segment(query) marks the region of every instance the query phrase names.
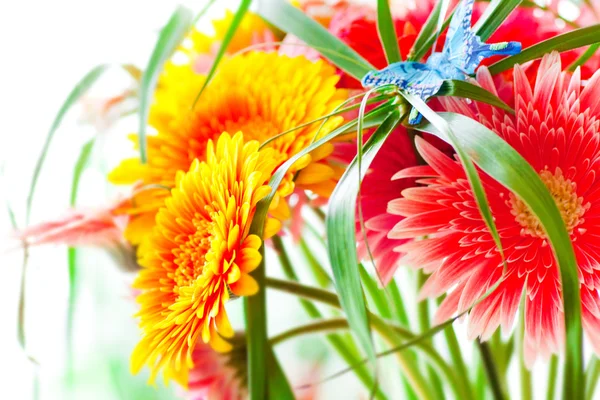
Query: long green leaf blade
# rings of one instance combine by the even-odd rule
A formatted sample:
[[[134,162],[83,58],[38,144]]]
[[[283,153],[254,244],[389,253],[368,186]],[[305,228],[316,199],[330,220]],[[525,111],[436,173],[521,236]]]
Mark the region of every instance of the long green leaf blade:
[[[436,95],[437,96],[452,96],[466,98],[492,105],[500,108],[512,114],[515,113],[513,109],[499,98],[492,93],[477,85],[465,81],[457,80],[446,80]]]
[[[440,31],[442,26],[439,22],[441,18],[443,18],[442,12],[445,13],[449,5],[449,0],[439,0],[434,8],[429,15],[425,23],[421,29],[409,53],[409,60],[416,60],[415,56],[418,51],[421,52],[421,49],[424,49],[429,39],[435,37],[436,33]],[[438,25],[440,26],[438,30]]]
[[[272,347],[268,345],[268,352],[269,376],[268,375],[269,383],[269,399],[286,400],[295,400],[294,394],[284,373]]]
[[[375,360],[375,352],[372,339],[367,308],[361,283],[356,247],[356,204],[360,183],[375,156],[391,132],[400,120],[400,114],[399,110],[394,110],[373,134],[365,146],[362,162],[363,166],[360,178],[356,179],[359,161],[357,156],[349,166],[337,185],[332,195],[329,203],[330,207],[326,221],[328,244],[328,251],[335,285],[339,294],[342,307],[347,316],[350,327],[368,356]]]
[[[520,4],[522,0],[492,0],[486,9],[484,13],[477,22],[473,28],[477,35],[484,41],[488,39],[504,21],[516,7]]]
[[[552,51],[557,51],[562,52],[589,45],[600,42],[600,24],[596,24],[588,27],[575,30],[556,36],[524,49],[521,53],[503,59],[493,64],[489,68],[490,72],[494,75],[510,69],[516,64],[521,64],[536,59],[540,58],[544,55]]]
[[[394,23],[390,9],[388,0],[378,0],[377,5],[377,24],[378,32],[381,43],[386,55],[387,60],[389,64],[401,61],[402,60],[398,43],[397,35],[395,28]]]
[[[155,88],[164,64],[167,60],[175,51],[191,27],[193,19],[193,15],[191,11],[185,7],[179,6],[174,12],[167,23],[160,32],[158,39],[142,76],[139,92],[139,129],[138,133],[139,139],[140,159],[142,163],[147,163],[147,158],[146,127],[149,114],[150,106],[152,102]]]
[[[64,117],[70,109],[80,98],[97,80],[108,68],[108,65],[104,64],[96,67],[85,75],[72,90],[63,104],[54,120],[48,133],[40,155],[37,161],[30,186],[26,206],[26,225],[29,221],[33,199],[39,176],[52,140]]]
[[[246,14],[253,0],[242,0],[224,36],[218,51],[215,57],[210,69],[202,86],[191,107],[194,108],[206,87],[214,75],[218,66],[226,51],[238,28]]]
[[[314,47],[324,56],[345,72],[359,80],[368,72],[375,69],[372,65],[356,52],[330,33],[322,26],[297,8],[293,6],[286,1],[276,0],[265,0],[258,12],[261,16],[273,25],[285,32],[293,34],[302,40],[308,45]]]
[[[566,333],[566,356],[564,372],[564,398],[583,398],[584,386],[582,347],[582,331],[580,289],[577,264],[569,234],[553,198],[535,170],[510,146],[492,131],[470,118],[452,113],[440,113],[439,115],[452,129],[461,146],[471,155],[481,169],[520,197],[539,220],[547,234],[559,266],[562,285],[564,314]],[[418,128],[436,135],[447,141],[448,136],[432,123]]]

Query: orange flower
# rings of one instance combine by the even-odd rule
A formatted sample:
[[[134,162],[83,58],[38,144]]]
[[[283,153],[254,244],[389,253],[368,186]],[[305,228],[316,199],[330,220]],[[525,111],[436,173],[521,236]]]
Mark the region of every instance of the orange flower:
[[[233,296],[245,296],[255,294],[259,289],[257,283],[249,274],[261,263],[261,238],[248,232],[258,201],[271,191],[265,183],[271,175],[275,166],[274,150],[266,149],[259,152],[259,143],[255,141],[244,142],[242,132],[231,137],[226,132],[220,136],[215,146],[210,139],[207,144],[205,161],[194,161],[187,173],[181,171],[177,174],[175,187],[156,216],[156,223],[141,260],[142,269],[133,286],[142,292],[137,299],[142,306],[138,314],[144,334],[132,356],[132,371],[137,373],[145,363],[151,367],[151,381],[163,367],[165,380],[173,378],[185,386],[189,369],[193,366],[192,353],[198,338],[220,351],[227,351],[231,347],[222,337],[232,337],[234,333],[227,316],[224,304]],[[266,235],[272,230],[267,222]]]
[[[147,137],[148,163],[142,165],[137,158],[126,160],[110,174],[110,179],[115,183],[130,184],[141,180],[146,185],[161,185],[168,188],[173,187],[177,171],[187,171],[194,158],[203,159],[208,141],[214,140],[224,131],[243,131],[246,140],[257,140],[262,143],[284,132],[288,133],[268,143],[267,147],[272,148],[274,160],[278,166],[309,145],[315,138],[327,134],[342,122],[342,117],[333,117],[321,127],[321,122],[304,125],[332,112],[346,97],[346,92],[335,88],[338,78],[333,67],[322,61],[312,62],[303,57],[292,58],[274,53],[253,52],[233,57],[223,63],[212,81],[207,87],[195,109],[181,108],[178,117],[170,121],[165,129],[159,130],[156,136]],[[296,185],[324,196],[329,195],[342,171],[324,159],[333,151],[333,145],[327,144],[299,160],[288,172],[272,205],[271,214],[281,220],[287,218],[290,212],[285,201],[278,200],[292,193]],[[126,238],[137,245],[153,225],[155,209],[147,201],[138,209],[134,208],[128,211],[135,216],[126,231]],[[157,197],[156,204],[160,204],[167,191],[155,188],[145,195]]]

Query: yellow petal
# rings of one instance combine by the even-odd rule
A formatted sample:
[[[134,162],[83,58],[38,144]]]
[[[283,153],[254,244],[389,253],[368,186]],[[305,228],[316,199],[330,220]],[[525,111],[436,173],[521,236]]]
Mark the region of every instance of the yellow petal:
[[[265,239],[269,238],[273,236],[279,232],[282,226],[281,222],[278,220],[274,218],[268,218],[265,222],[264,232],[263,234]]]
[[[238,296],[248,296],[256,294],[258,292],[259,288],[258,284],[254,278],[247,274],[243,274],[238,281],[230,285],[230,288],[233,293]]]
[[[303,185],[312,184],[325,181],[330,179],[334,176],[334,172],[332,168],[326,164],[318,163],[314,163],[301,170],[296,180],[296,184]]]

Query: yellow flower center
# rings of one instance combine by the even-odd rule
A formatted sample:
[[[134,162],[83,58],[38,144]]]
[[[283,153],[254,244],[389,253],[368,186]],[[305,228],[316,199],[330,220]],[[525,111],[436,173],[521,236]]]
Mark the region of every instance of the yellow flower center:
[[[210,241],[212,236],[211,231],[211,223],[205,220],[197,219],[193,221],[196,231],[192,234],[177,240],[181,240],[179,247],[173,250],[173,255],[175,256],[174,263],[179,267],[175,269],[173,278],[176,284],[175,292],[182,287],[190,286],[202,272],[205,262],[205,255],[209,250],[211,245]]]
[[[576,189],[576,184],[563,176],[561,169],[558,167],[553,175],[549,170],[540,171],[540,177],[543,182],[551,194],[559,210],[563,220],[569,233],[572,234],[576,227],[584,221],[583,216],[591,204],[583,204],[584,199],[577,196]],[[538,218],[534,215],[523,201],[511,193],[510,196],[510,203],[512,207],[511,213],[515,216],[516,221],[523,227],[520,234],[528,234],[535,237],[546,239],[546,234]]]

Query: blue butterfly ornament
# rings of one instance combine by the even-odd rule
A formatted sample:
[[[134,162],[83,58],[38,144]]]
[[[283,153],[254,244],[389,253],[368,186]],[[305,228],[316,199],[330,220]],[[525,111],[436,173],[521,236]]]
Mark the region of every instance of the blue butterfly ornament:
[[[368,72],[362,79],[362,85],[366,88],[372,88],[388,84],[392,84],[420,98],[425,101],[437,93],[446,79],[464,80],[473,74],[483,59],[496,55],[513,55],[521,52],[521,42],[507,42],[487,44],[480,39],[471,28],[471,19],[474,0],[463,0],[457,8],[451,21],[445,43],[442,52],[433,52],[425,63],[415,62],[399,62],[391,64],[381,70]],[[413,107],[409,117],[409,124],[418,124],[422,117]]]

